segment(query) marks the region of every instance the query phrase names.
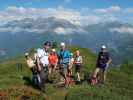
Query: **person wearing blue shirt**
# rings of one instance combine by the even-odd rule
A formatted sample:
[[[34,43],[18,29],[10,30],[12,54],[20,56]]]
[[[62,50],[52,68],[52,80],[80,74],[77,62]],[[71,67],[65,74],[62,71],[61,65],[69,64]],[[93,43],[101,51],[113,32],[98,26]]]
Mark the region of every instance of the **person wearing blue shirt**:
[[[68,84],[67,79],[68,70],[70,57],[70,53],[69,52],[66,48],[65,43],[61,43],[60,46],[60,50],[57,52],[58,60],[59,58],[58,63],[60,66],[59,65],[60,69],[60,73],[63,77],[65,81],[65,85],[67,85]]]

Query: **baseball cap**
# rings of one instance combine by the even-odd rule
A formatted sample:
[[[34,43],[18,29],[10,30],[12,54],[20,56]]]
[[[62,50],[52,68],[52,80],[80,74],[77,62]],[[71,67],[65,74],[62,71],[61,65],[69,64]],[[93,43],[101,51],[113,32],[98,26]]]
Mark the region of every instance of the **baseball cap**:
[[[103,44],[101,48],[103,49],[105,49],[108,48],[104,45]]]
[[[60,46],[65,46],[65,43],[63,42],[61,42]]]

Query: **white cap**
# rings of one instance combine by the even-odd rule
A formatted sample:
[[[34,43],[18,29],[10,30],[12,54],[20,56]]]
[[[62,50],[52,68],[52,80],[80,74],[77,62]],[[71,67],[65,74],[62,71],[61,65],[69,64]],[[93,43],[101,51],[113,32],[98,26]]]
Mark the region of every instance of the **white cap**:
[[[106,46],[104,45],[103,44],[101,48],[103,49],[106,49]]]
[[[54,49],[52,49],[52,52],[56,52],[56,50]]]
[[[60,46],[65,46],[65,43],[63,42],[61,42]]]
[[[71,56],[73,56],[73,53],[70,53]]]
[[[30,53],[25,53],[25,56],[28,56],[29,54]]]

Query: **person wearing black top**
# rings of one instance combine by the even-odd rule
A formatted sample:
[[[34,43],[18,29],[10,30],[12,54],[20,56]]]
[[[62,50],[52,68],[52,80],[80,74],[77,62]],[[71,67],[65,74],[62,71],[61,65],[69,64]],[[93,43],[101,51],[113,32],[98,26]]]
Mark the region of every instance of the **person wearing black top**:
[[[96,68],[93,75],[93,78],[97,79],[97,77],[100,71],[101,73],[101,77],[99,77],[99,82],[100,80],[103,84],[104,83],[106,79],[106,75],[107,69],[109,66],[109,65],[112,61],[112,60],[107,50],[106,46],[103,45],[101,48],[101,50],[98,55],[96,66]]]

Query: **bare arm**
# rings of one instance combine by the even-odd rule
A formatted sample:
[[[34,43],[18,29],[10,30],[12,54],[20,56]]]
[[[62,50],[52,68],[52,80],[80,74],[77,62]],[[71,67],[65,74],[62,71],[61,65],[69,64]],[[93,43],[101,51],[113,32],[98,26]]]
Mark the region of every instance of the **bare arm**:
[[[38,56],[37,59],[37,66],[39,71],[41,71],[41,69],[40,60]]]
[[[81,65],[83,63],[83,59],[81,55]]]
[[[109,64],[113,61],[112,60],[110,57],[107,63],[108,64]]]

